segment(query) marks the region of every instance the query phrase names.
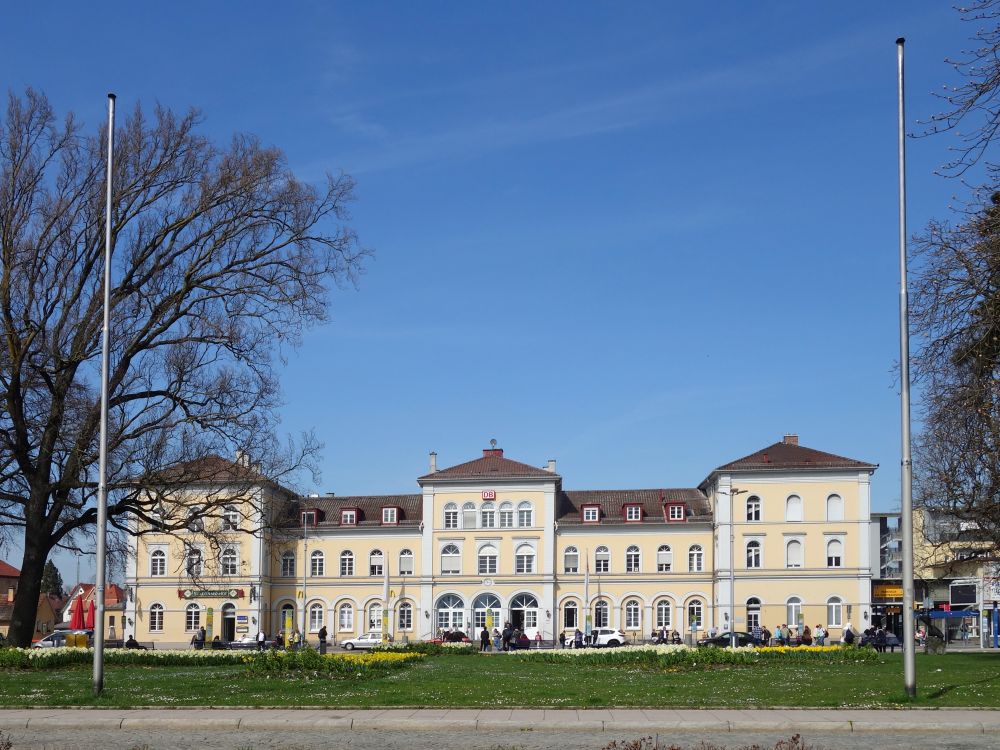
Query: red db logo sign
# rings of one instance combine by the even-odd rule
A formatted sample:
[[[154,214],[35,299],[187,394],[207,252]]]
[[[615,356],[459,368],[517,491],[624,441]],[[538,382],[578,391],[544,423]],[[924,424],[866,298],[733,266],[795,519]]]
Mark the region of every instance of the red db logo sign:
[[[482,500],[496,500],[496,494],[495,490],[483,490],[482,493]]]

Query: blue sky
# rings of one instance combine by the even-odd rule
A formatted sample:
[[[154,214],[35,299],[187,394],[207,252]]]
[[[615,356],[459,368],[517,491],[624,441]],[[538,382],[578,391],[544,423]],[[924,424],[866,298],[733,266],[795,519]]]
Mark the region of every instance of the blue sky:
[[[314,429],[325,443],[322,483],[302,490],[342,494],[412,492],[434,449],[442,466],[470,460],[495,437],[508,456],[537,466],[554,457],[568,489],[695,486],[715,467],[796,432],[802,444],[882,465],[873,481],[874,508],[889,511],[899,499],[898,298],[895,37],[907,36],[908,116],[912,124],[942,107],[931,93],[955,78],[943,59],[966,48],[973,29],[946,3],[324,3],[23,4],[7,9],[0,33],[2,84],[17,93],[32,85],[97,129],[105,118],[107,91],[117,92],[119,111],[155,104],[203,110],[205,132],[221,141],[242,130],[285,149],[294,172],[309,180],[342,168],[358,180],[353,226],[376,255],[357,288],[333,292],[330,323],[309,333],[283,369],[286,398],[282,430]],[[909,227],[915,233],[933,216],[942,217],[962,185],[933,176],[954,141],[944,136],[909,141]]]

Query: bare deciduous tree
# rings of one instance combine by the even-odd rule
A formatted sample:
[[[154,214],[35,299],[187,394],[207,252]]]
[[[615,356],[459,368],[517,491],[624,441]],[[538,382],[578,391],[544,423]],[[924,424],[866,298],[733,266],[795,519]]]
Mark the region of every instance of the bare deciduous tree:
[[[304,328],[325,319],[330,286],[354,281],[366,254],[345,222],[354,184],[348,176],[333,176],[319,189],[299,182],[289,171],[281,151],[242,134],[220,148],[197,133],[198,113],[180,116],[159,107],[149,118],[137,107],[117,133],[112,214],[113,254],[109,444],[109,519],[121,531],[131,518],[159,522],[168,530],[183,528],[190,519],[162,514],[165,491],[185,486],[184,466],[202,474],[206,455],[253,456],[254,473],[241,479],[249,486],[311,464],[317,445],[311,435],[285,446],[275,438],[279,392],[275,368],[284,347],[296,345]],[[21,646],[30,642],[44,563],[56,546],[73,548],[94,529],[98,440],[104,210],[105,136],[86,136],[71,115],[59,122],[44,95],[30,90],[22,97],[11,94],[0,130],[0,320],[3,342],[0,352],[0,529],[22,535],[24,552],[10,635]],[[221,495],[198,508],[205,517],[221,515]]]

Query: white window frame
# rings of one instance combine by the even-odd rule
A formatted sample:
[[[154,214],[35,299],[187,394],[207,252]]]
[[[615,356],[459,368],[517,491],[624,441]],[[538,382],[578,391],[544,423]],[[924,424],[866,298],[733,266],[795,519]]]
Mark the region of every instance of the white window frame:
[[[641,552],[638,545],[630,545],[626,550],[625,556],[626,560],[626,573],[641,573]]]
[[[670,545],[664,544],[658,545],[657,554],[657,572],[661,573],[672,572],[672,549]]]
[[[480,510],[480,526],[485,529],[496,527],[496,506],[491,501],[483,504]]]
[[[785,505],[785,518],[786,522],[797,523],[802,522],[804,517],[804,512],[803,501],[800,495],[796,494],[791,494],[786,498]]]
[[[610,621],[610,604],[605,600],[601,599],[594,603],[594,628],[608,628]]]
[[[165,549],[159,548],[151,550],[149,558],[149,568],[151,577],[161,577],[166,575],[167,554]]]
[[[684,512],[685,506],[680,504],[673,504],[668,506],[668,520],[673,521],[681,521],[685,520],[685,514]]]
[[[833,537],[826,540],[826,567],[831,568],[844,568],[844,549],[845,547],[843,539],[839,537]],[[831,556],[831,545],[835,544],[839,545],[839,550],[836,556]]]
[[[568,629],[572,628],[574,629],[579,627],[579,609],[577,603],[574,601],[569,601],[563,604],[563,628]]]
[[[343,550],[339,556],[339,573],[340,577],[347,577],[354,576],[355,572],[355,559],[352,550]]]
[[[461,575],[461,549],[456,545],[452,543],[448,543],[443,546],[440,553],[441,571],[441,575]]]
[[[799,537],[791,538],[785,540],[785,567],[788,569],[800,569],[804,567],[804,563],[805,553],[803,540]],[[790,554],[790,550],[793,544],[798,545],[798,555],[799,557],[798,564],[795,564]]]
[[[500,504],[498,511],[499,528],[514,528],[515,513],[513,504],[509,501],[505,501]]]
[[[692,624],[696,625],[696,629],[701,629],[704,622],[704,614],[705,612],[703,600],[695,598],[689,601],[687,605],[688,625],[689,629]]]
[[[190,603],[185,609],[185,632],[197,632],[201,626],[201,607],[196,603]]]
[[[357,511],[352,509],[346,509],[341,511],[341,526],[357,526]]]
[[[583,506],[583,523],[598,523],[600,519],[600,511],[599,506]]]
[[[762,519],[762,501],[760,497],[756,495],[751,495],[746,502],[746,522],[760,522]]]
[[[384,574],[385,556],[381,549],[375,549],[370,552],[369,557],[369,575],[372,576],[382,577]]]
[[[294,552],[289,550],[282,553],[280,560],[280,577],[296,577],[296,556]],[[290,567],[286,564],[290,561]]]
[[[320,550],[315,550],[310,555],[309,577],[321,577],[325,576],[325,554]]]
[[[398,525],[398,508],[394,507],[382,507],[382,525]]]
[[[234,531],[239,529],[239,510],[234,506],[230,505],[226,505],[223,510],[222,525],[222,531]]]
[[[763,556],[763,543],[758,539],[750,539],[745,542],[745,565],[746,569],[758,569],[762,568]]]
[[[642,509],[640,505],[634,504],[629,504],[625,506],[625,521],[630,522],[642,521]]]
[[[672,628],[672,614],[673,606],[671,601],[667,599],[660,599],[656,605],[656,628]]]
[[[478,575],[496,575],[498,572],[498,564],[499,554],[497,548],[491,544],[486,544],[479,549],[477,557],[477,565]]]
[[[412,551],[408,549],[402,549],[399,554],[399,575],[404,576],[412,576],[414,573],[414,556]],[[404,559],[406,563],[404,566]]]
[[[704,550],[701,544],[694,544],[689,547],[688,554],[688,568],[689,572],[704,572]]]
[[[338,630],[341,632],[354,632],[354,608],[351,603],[345,602],[338,607]]]
[[[596,548],[595,553],[595,573],[610,573],[611,556],[609,547],[602,545]]]
[[[579,573],[579,560],[580,556],[578,548],[574,546],[565,547],[564,554],[564,573],[568,574]],[[571,558],[574,563],[571,566]]]
[[[529,528],[533,527],[533,505],[528,501],[521,501],[517,507],[517,525],[521,528]]]
[[[826,506],[826,520],[829,522],[840,522],[844,521],[845,515],[845,505],[843,497],[837,493],[833,493],[827,497]]]
[[[529,544],[520,544],[515,551],[515,574],[533,574],[535,571],[535,549]]]
[[[320,603],[312,603],[309,607],[308,621],[309,625],[309,632],[313,633],[318,632],[321,627],[323,627],[324,615],[324,606]]]
[[[803,603],[800,597],[793,596],[786,599],[786,619],[789,627],[798,627],[799,623],[798,617],[802,612]]]
[[[630,599],[625,604],[625,629],[630,630],[640,630],[642,621],[641,613],[642,609],[638,600]]]
[[[843,627],[843,600],[837,596],[831,596],[827,601],[827,625],[830,627]]]
[[[445,505],[443,511],[443,528],[448,529],[459,529],[459,509],[456,503],[450,502]]]
[[[225,547],[220,555],[220,572],[222,576],[232,577],[238,575],[240,558],[238,549],[231,546]]]
[[[204,575],[204,554],[202,548],[190,548],[185,555],[185,572],[189,578],[197,578]]]
[[[475,529],[477,525],[478,515],[477,509],[474,503],[470,502],[465,502],[462,507],[462,529]]]
[[[157,602],[150,605],[149,612],[149,632],[154,633],[162,633],[164,628],[164,619],[165,609],[163,604]]]
[[[397,611],[397,629],[401,631],[412,631],[413,627],[413,607],[411,603],[404,601],[399,604]]]

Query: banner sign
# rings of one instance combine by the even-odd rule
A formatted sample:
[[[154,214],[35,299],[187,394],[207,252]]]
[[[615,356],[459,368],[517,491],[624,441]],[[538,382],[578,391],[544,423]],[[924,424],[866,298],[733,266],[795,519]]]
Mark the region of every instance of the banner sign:
[[[901,585],[889,584],[873,584],[873,598],[879,600],[885,600],[898,601],[903,599],[903,588]]]
[[[182,599],[203,598],[244,598],[244,589],[177,589],[178,597]]]

